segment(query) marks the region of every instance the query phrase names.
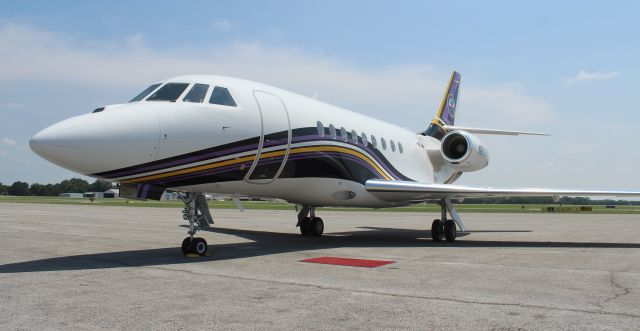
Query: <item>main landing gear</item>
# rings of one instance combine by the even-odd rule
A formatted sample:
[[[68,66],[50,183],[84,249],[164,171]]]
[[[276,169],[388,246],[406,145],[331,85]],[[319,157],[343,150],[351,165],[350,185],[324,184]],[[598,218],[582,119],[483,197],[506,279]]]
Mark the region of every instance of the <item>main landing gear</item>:
[[[431,229],[431,236],[434,241],[442,241],[443,237],[448,242],[452,242],[456,240],[457,231],[456,228],[456,222],[460,227],[463,232],[464,230],[464,226],[461,221],[450,200],[446,199],[440,199],[442,200],[438,203],[441,207],[441,219],[435,219],[432,224]],[[448,210],[453,219],[447,219],[447,212]]]
[[[189,222],[188,237],[184,239],[181,246],[184,255],[195,254],[201,256],[207,256],[208,244],[204,238],[194,236],[199,228],[209,227],[214,222],[210,214],[206,197],[201,193],[185,193],[185,194],[179,194],[185,205],[183,212],[183,218]]]
[[[298,221],[296,225],[298,227],[300,227],[300,231],[303,236],[320,237],[323,233],[324,228],[324,224],[321,218],[315,216],[315,207],[303,206],[298,215]]]

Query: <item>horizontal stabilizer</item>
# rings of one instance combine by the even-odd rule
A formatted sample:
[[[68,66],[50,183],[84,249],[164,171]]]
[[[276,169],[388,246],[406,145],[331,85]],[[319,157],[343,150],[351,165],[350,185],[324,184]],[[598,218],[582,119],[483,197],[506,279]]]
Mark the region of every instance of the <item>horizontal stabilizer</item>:
[[[498,135],[530,135],[545,136],[549,136],[549,134],[545,133],[530,132],[522,131],[498,130],[492,129],[474,128],[455,126],[444,125],[443,128],[448,131],[452,130],[456,130],[465,131],[471,133],[479,134]]]
[[[437,184],[403,181],[379,180],[373,179],[366,181],[365,186],[366,190],[375,194],[385,200],[427,200],[447,198],[496,197],[524,197],[545,196],[549,197],[572,196],[614,196],[621,197],[640,196],[640,190],[592,190],[570,189],[530,188],[505,188],[481,187],[446,184]]]

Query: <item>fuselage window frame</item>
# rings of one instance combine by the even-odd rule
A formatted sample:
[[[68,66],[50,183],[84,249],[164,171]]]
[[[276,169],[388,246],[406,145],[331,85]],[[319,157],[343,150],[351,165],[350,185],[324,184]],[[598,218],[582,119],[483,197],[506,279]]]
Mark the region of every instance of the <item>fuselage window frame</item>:
[[[153,84],[148,87],[143,91],[130,100],[129,103],[133,102],[137,102],[141,101],[157,90],[161,85],[164,85],[161,83],[155,83],[157,84]]]
[[[220,86],[214,86],[209,99],[208,103],[212,105],[231,107],[237,107],[237,104],[231,93],[228,88]],[[217,92],[223,94],[216,94],[216,90]],[[223,98],[222,100],[216,98]]]
[[[206,98],[207,95],[210,87],[208,84],[194,83],[186,94],[182,100],[183,102],[192,103],[197,103],[202,104]],[[199,97],[199,101],[187,100],[193,92],[202,94],[197,97]],[[202,93],[202,90],[195,90],[198,89],[202,89],[200,88],[204,88],[204,93]]]
[[[391,138],[389,142],[392,153],[393,152],[397,151],[396,150],[396,147],[394,142]]]
[[[385,150],[387,149],[387,145],[384,137],[381,137],[380,139],[382,148]]]
[[[398,146],[398,150],[400,154],[401,153],[402,155],[403,151],[403,147],[401,142],[397,142]]]
[[[156,101],[175,102],[183,96],[187,88],[192,84],[188,83],[168,82],[158,89],[145,99],[145,101]],[[160,97],[158,94],[165,89],[171,87],[175,87],[173,86],[177,87],[175,91],[179,91],[179,94],[174,93],[172,95],[171,93],[169,98],[165,97],[161,99],[157,99]],[[171,90],[168,92],[172,92]]]

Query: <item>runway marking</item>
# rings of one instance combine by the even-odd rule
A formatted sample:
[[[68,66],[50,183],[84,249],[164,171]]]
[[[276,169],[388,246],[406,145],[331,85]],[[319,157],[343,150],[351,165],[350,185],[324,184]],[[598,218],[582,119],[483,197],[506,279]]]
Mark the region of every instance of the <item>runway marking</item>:
[[[312,258],[299,261],[301,262],[316,263],[322,264],[326,264],[358,267],[373,268],[389,264],[394,263],[394,261],[379,260],[355,259],[350,258],[330,257],[320,257],[316,258]]]

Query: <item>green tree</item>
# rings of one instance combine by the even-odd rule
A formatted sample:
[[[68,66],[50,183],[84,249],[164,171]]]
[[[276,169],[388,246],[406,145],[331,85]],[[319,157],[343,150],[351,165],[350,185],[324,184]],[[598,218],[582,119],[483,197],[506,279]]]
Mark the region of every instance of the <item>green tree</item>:
[[[95,181],[89,185],[89,191],[92,192],[103,192],[113,187],[112,183],[110,182],[99,180]]]
[[[1,182],[0,184],[0,195],[7,193],[8,187],[4,185]]]
[[[8,190],[9,195],[18,196],[25,196],[29,195],[29,184],[25,182],[17,181],[18,182],[14,182]]]
[[[49,185],[45,185],[36,183],[34,183],[30,186],[29,190],[29,194],[33,196],[49,196],[53,195],[50,184]]]
[[[89,183],[85,180],[77,178],[73,178],[68,180],[64,180],[61,182],[55,185],[55,190],[57,194],[62,193],[83,193],[89,191]]]

